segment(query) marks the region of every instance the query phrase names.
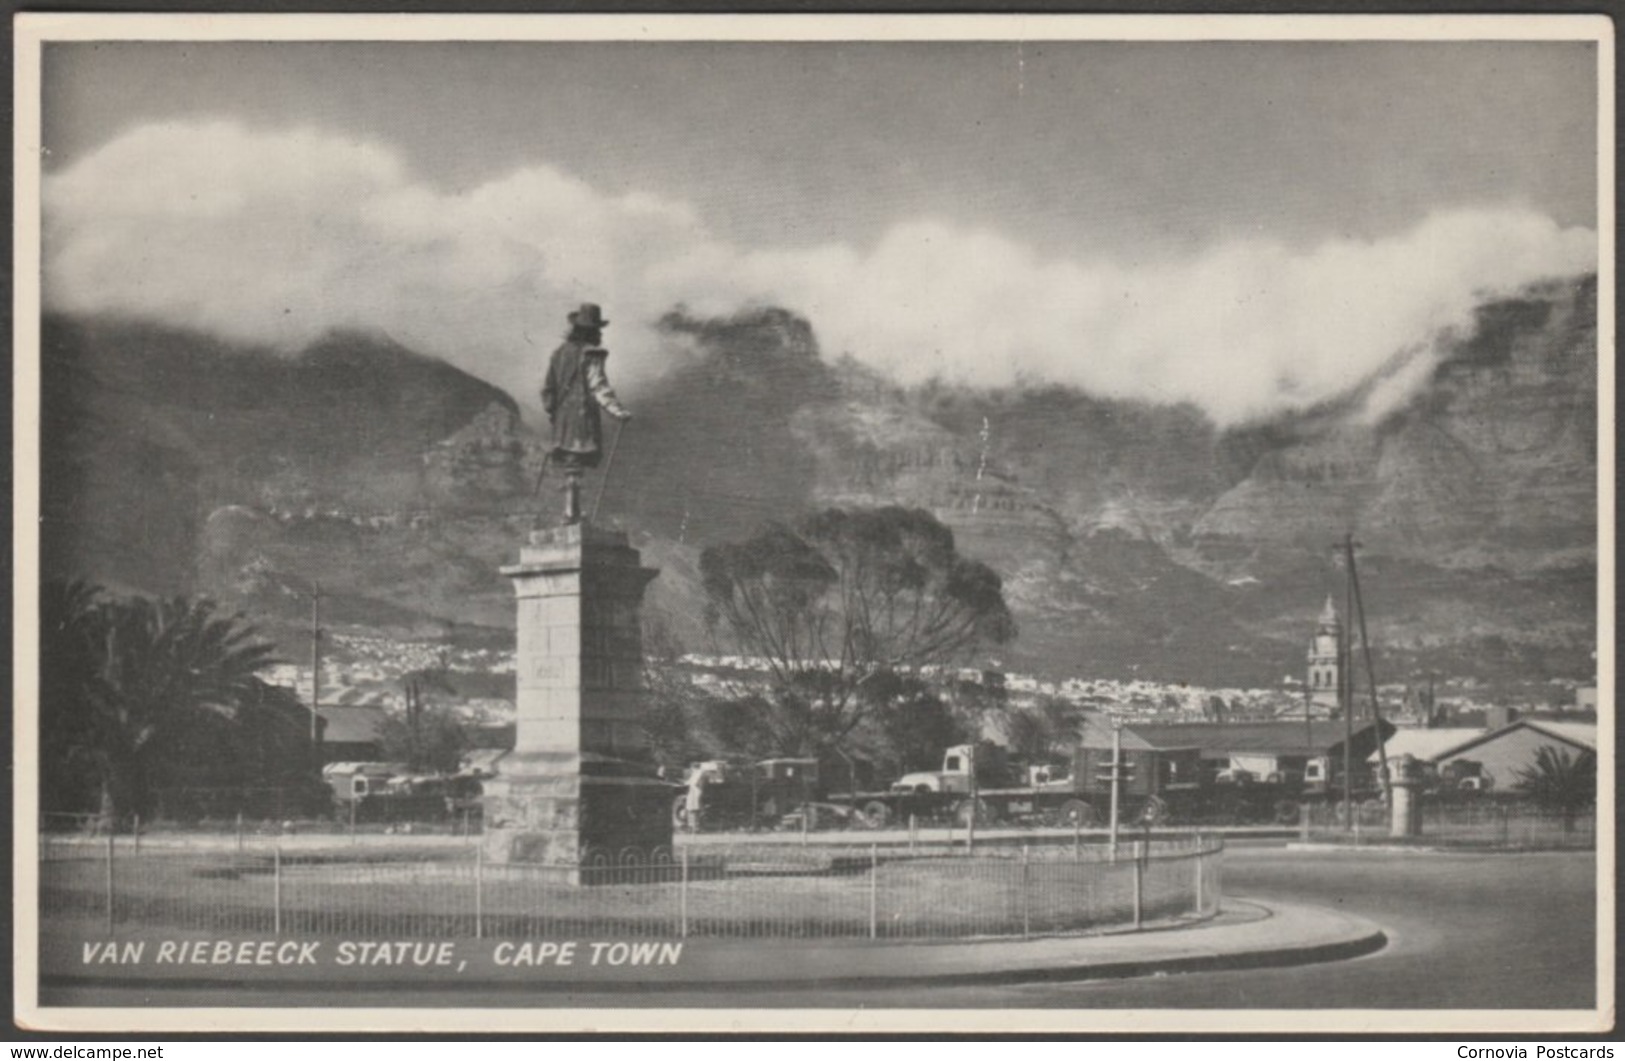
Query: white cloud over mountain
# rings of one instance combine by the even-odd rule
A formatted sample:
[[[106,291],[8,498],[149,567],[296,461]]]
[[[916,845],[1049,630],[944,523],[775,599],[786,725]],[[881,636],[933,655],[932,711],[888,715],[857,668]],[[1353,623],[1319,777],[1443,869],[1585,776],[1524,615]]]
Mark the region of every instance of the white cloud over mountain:
[[[534,165],[468,189],[444,190],[420,181],[387,146],[313,130],[255,130],[224,121],[139,126],[47,179],[44,188],[45,300],[52,310],[135,314],[243,340],[295,348],[334,327],[375,328],[533,399],[542,358],[559,336],[564,311],[583,298],[603,302],[611,319],[612,374],[626,390],[659,377],[662,353],[652,322],[678,302],[699,313],[725,313],[752,303],[775,303],[808,316],[828,353],[846,352],[906,382],[937,376],[983,386],[1055,381],[1111,396],[1196,403],[1224,423],[1333,396],[1442,328],[1466,325],[1475,302],[1534,280],[1596,269],[1596,235],[1516,206],[1442,210],[1403,232],[1378,239],[1333,238],[1307,250],[1253,237],[1216,245],[1186,259],[1145,264],[1086,259],[1046,259],[995,232],[972,230],[942,218],[899,220],[867,247],[745,248],[714,237],[691,207],[649,193],[609,194],[548,165]]]

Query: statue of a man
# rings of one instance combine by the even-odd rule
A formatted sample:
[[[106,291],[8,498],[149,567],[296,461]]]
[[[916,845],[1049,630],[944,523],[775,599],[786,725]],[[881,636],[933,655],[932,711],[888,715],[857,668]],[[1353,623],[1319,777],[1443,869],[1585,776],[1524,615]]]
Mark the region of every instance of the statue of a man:
[[[552,354],[542,392],[543,406],[551,421],[551,462],[564,474],[564,523],[576,523],[581,519],[580,486],[584,470],[599,465],[602,451],[601,409],[622,422],[631,418],[608,382],[605,366],[608,351],[601,346],[603,328],[608,325],[598,304],[586,303],[567,315],[571,327],[566,339]]]

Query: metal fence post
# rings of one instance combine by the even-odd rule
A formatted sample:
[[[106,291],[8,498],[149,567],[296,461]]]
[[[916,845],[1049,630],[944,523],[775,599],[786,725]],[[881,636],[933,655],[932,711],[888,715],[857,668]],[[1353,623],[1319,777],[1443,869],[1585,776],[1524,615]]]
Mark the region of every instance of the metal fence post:
[[[871,860],[869,878],[869,936],[872,940],[878,938],[878,844],[871,844]]]
[[[1305,801],[1299,805],[1300,829],[1300,842],[1308,843],[1310,838],[1311,820],[1311,805]]]
[[[239,810],[236,815],[235,824],[235,830],[236,850],[240,855],[243,850],[243,819],[242,812]]]
[[[680,887],[680,936],[686,938],[689,933],[688,892],[690,873],[689,851],[686,845],[682,848]]]
[[[1081,861],[1081,822],[1078,816],[1074,816],[1073,823],[1073,852],[1075,861]]]
[[[1143,918],[1143,877],[1144,869],[1139,850],[1140,842],[1136,841],[1133,861],[1133,926],[1137,929],[1142,928]]]
[[[476,844],[475,883],[475,939],[483,938],[483,889],[484,867],[484,844]]]
[[[1507,808],[1503,805],[1498,808],[1499,812],[1500,838],[1500,846],[1504,847],[1509,845],[1509,816]]]
[[[138,812],[133,816],[133,853],[138,857],[140,853],[141,831],[141,818]]]
[[[282,933],[282,884],[281,853],[280,842],[273,849],[273,899],[274,911],[273,932],[274,936],[280,937]]]
[[[1029,937],[1031,929],[1030,919],[1031,907],[1029,862],[1030,858],[1029,847],[1024,842],[1022,846],[1021,871],[1021,883],[1023,934],[1023,938]]]
[[[114,869],[115,847],[114,831],[110,827],[107,836],[105,885],[106,891],[106,912],[107,928],[109,936],[113,935],[115,931],[116,918],[115,903],[115,873]]]
[[[912,853],[915,849],[917,834],[917,815],[911,812],[909,816],[908,828],[909,844],[909,851]]]
[[[1202,850],[1200,834],[1198,832],[1196,854],[1194,859],[1195,865],[1195,878],[1194,885],[1195,901],[1194,912],[1197,916],[1201,915],[1204,909],[1204,882],[1203,878],[1206,864],[1206,857]]]
[[[812,815],[811,809],[807,804],[803,804],[801,816],[801,844],[804,848],[807,845],[810,828],[810,822]]]

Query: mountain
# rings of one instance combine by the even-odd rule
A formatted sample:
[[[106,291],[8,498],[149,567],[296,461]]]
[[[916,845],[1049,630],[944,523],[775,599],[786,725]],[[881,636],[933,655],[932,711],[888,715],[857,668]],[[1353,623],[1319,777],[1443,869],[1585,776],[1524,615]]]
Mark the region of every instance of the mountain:
[[[808,321],[773,307],[707,320],[674,309],[661,323],[671,370],[639,402],[619,441],[599,520],[625,526],[664,575],[651,587],[650,613],[679,639],[699,648],[697,551],[813,505],[899,503],[929,507],[954,529],[961,549],[1000,570],[1023,633],[997,663],[1037,673],[1145,677],[1210,685],[1271,683],[1301,669],[1304,642],[1325,595],[1341,586],[1329,547],[1350,529],[1358,537],[1365,598],[1385,675],[1437,670],[1499,678],[1589,677],[1595,633],[1596,279],[1542,284],[1479,307],[1472,327],[1419,342],[1351,392],[1316,408],[1222,431],[1194,408],[1108,400],[1056,387],[992,392],[941,385],[903,388],[850,360],[826,358]],[[380,335],[338,334],[291,356],[130,321],[48,317],[44,323],[44,569],[137,590],[211,592],[294,635],[313,581],[321,584],[330,621],[396,635],[502,641],[512,620],[511,593],[499,574],[540,508],[557,511],[552,489],[533,499],[542,446],[508,394]]]
[[[1596,355],[1596,288],[1594,276],[1577,283],[1541,285],[1516,298],[1480,306],[1472,333],[1412,352],[1410,360],[1390,366],[1389,374],[1403,373],[1414,363],[1431,371],[1431,381],[1407,404],[1374,417],[1360,408],[1383,382],[1381,376],[1333,406],[1271,425],[1277,440],[1255,463],[1246,478],[1218,498],[1191,531],[1221,555],[1236,544],[1328,538],[1351,529],[1372,549],[1454,567],[1493,564],[1518,569],[1591,563],[1595,551]]]
[[[411,625],[426,615],[455,615],[480,601],[425,607],[424,596],[452,596],[456,585],[485,587],[491,572],[469,560],[463,527],[441,542],[422,531],[461,518],[498,522],[523,495],[528,446],[518,433],[518,410],[509,395],[434,358],[419,355],[381,336],[336,333],[291,357],[140,322],[48,316],[42,326],[42,570],[46,577],[76,574],[117,588],[159,593],[206,591],[256,610],[285,611],[319,581],[340,615]],[[414,573],[433,568],[432,586],[413,587]]]

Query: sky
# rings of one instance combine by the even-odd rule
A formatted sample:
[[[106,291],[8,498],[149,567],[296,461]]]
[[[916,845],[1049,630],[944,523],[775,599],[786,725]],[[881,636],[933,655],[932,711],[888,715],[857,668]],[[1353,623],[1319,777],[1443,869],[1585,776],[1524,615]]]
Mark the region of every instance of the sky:
[[[1595,47],[1587,43],[1046,42],[934,43],[104,43],[48,45],[44,77],[44,300],[54,310],[134,314],[292,351],[333,326],[376,329],[530,398],[568,307],[586,298],[606,305],[612,378],[636,395],[679,356],[652,326],[674,304],[717,316],[771,302],[808,316],[827,355],[849,354],[907,383],[936,378],[987,386],[1057,382],[1116,397],[1193,402],[1225,424],[1323,400],[1467,322],[1480,298],[1597,267]]]

